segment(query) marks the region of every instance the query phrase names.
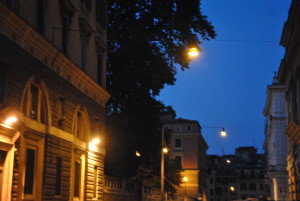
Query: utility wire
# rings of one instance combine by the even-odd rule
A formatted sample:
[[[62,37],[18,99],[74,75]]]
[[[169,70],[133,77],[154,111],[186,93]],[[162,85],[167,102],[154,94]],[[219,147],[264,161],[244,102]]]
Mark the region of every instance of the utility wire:
[[[216,40],[212,39],[214,40],[209,40],[209,42],[239,42],[254,43],[278,43],[281,41],[277,41],[261,40]],[[207,40],[206,42],[208,42]]]

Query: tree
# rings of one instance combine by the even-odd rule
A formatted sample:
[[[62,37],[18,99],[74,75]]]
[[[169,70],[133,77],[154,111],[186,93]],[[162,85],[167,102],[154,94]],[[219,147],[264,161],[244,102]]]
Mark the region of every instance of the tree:
[[[199,48],[200,38],[207,40],[216,36],[214,28],[204,15],[200,11],[200,0],[129,0],[108,0],[108,48],[107,71],[107,88],[112,96],[107,106],[108,121],[107,125],[108,131],[106,166],[106,173],[121,177],[131,178],[138,172],[138,168],[142,166],[148,168],[152,162],[159,158],[161,142],[161,124],[159,116],[166,108],[156,97],[165,85],[173,85],[175,81],[176,70],[175,63],[183,70],[189,68],[189,58],[185,56],[188,47],[192,45]],[[143,157],[137,158],[134,151],[139,151]]]

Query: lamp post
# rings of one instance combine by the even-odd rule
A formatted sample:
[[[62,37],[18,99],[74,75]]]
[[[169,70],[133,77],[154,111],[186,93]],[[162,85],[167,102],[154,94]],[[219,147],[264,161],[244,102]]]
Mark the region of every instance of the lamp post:
[[[162,140],[161,155],[161,197],[162,201],[164,200],[164,179],[165,181],[164,174],[164,167],[165,163],[164,160],[165,155],[168,151],[168,150],[165,144],[164,132],[165,130],[163,125],[162,128]]]
[[[187,196],[186,185],[187,185],[188,177],[184,176],[186,177],[183,177],[183,182],[185,183],[185,187],[184,200],[186,201],[187,200]]]

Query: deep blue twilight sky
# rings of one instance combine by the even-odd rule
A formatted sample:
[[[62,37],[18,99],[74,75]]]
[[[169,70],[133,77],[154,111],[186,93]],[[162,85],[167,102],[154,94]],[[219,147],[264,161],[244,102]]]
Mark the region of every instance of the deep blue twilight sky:
[[[201,44],[202,55],[192,62],[189,70],[184,71],[178,70],[177,80],[174,86],[167,86],[162,91],[159,99],[167,105],[172,105],[178,117],[196,120],[202,125],[202,133],[209,147],[207,154],[233,154],[236,148],[240,146],[255,146],[259,153],[263,153],[265,119],[262,113],[265,105],[267,85],[272,84],[273,72],[278,70],[280,62],[284,55],[284,48],[279,45],[282,29],[290,8],[291,0],[201,0],[201,10],[203,14],[208,16],[208,20],[212,22],[218,35],[215,40],[205,41]],[[220,137],[219,132],[223,126],[227,132],[227,138]]]

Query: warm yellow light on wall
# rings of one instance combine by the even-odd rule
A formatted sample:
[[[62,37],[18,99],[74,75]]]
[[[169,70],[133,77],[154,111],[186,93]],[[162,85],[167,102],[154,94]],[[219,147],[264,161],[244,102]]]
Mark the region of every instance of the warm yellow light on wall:
[[[183,181],[186,182],[188,181],[188,177],[183,177]]]
[[[100,144],[100,142],[101,142],[99,138],[95,138],[90,142],[96,145]]]
[[[3,122],[6,124],[10,125],[17,121],[17,118],[13,116],[12,116],[8,118]]]
[[[91,140],[89,144],[89,149],[93,151],[97,151],[98,149],[97,145],[99,145],[101,141],[99,138],[95,138]]]

